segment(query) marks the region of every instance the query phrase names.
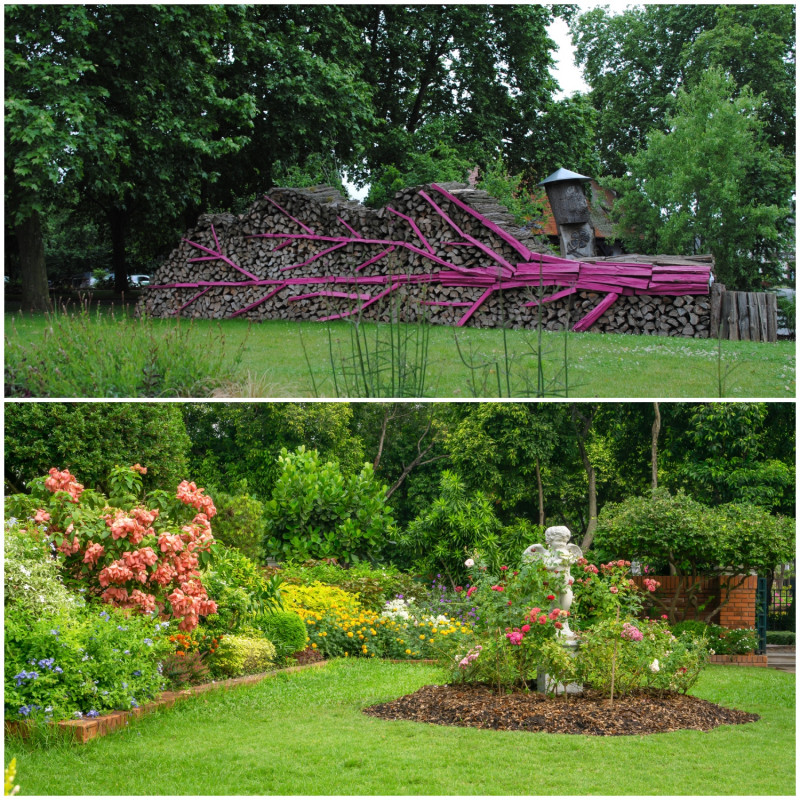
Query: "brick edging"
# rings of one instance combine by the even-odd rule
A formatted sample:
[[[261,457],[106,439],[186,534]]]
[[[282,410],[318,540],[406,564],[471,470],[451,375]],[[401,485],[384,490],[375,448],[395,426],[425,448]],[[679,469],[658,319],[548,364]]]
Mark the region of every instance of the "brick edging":
[[[767,654],[754,654],[749,654],[734,655],[720,654],[714,654],[709,657],[709,662],[715,664],[762,667],[767,667]]]
[[[218,689],[229,689],[258,683],[267,678],[278,674],[296,672],[304,669],[321,667],[329,663],[325,660],[302,665],[297,665],[248,676],[193,686],[181,690],[164,692],[155,699],[129,711],[116,711],[91,719],[64,720],[49,723],[72,736],[74,741],[83,744],[99,736],[103,736],[128,724],[129,718],[136,718],[162,707],[171,708],[177,701]],[[6,734],[19,732],[24,738],[29,723],[24,720],[5,721]]]

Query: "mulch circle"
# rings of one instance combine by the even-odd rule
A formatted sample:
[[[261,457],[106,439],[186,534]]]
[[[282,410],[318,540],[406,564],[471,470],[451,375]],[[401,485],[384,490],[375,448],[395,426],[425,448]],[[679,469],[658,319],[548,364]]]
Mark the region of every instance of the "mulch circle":
[[[696,697],[674,693],[652,694],[642,691],[614,699],[613,705],[598,693],[587,689],[581,694],[555,697],[536,692],[515,691],[509,694],[499,694],[487,685],[458,684],[425,686],[413,693],[391,702],[379,704],[363,709],[367,715],[390,720],[407,720],[445,725],[486,729],[592,735],[640,735],[689,729],[707,731],[724,724],[742,724],[759,720],[759,715],[722,707]]]

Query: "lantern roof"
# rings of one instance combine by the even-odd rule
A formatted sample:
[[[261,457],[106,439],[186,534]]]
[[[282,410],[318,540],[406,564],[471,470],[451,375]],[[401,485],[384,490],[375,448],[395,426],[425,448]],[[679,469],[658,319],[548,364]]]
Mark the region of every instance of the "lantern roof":
[[[566,169],[562,167],[557,170],[539,183],[536,185],[543,186],[557,182],[570,181],[591,181],[590,177],[581,175]]]

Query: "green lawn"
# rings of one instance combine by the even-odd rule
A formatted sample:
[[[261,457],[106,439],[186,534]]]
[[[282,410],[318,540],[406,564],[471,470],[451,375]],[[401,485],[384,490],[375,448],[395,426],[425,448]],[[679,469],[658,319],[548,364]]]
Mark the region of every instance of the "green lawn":
[[[567,337],[570,398],[656,397],[661,398],[727,397],[786,398],[795,396],[795,342],[785,341],[771,344],[723,341],[720,368],[716,340],[571,333]],[[239,319],[222,323],[226,352],[231,358],[241,350],[242,357],[234,379],[223,386],[218,396],[269,397],[314,397],[314,389],[301,342],[301,333],[316,380],[318,397],[337,397],[331,376],[328,324],[269,321],[253,325]],[[470,373],[458,356],[452,327],[431,327],[425,396],[447,398],[498,397],[496,376],[492,367],[486,367],[486,391],[470,389]],[[47,324],[44,315],[6,314],[7,348],[18,346],[28,351],[42,344]],[[463,353],[473,353],[476,361],[502,362],[503,346],[502,331],[470,328],[457,330]],[[543,333],[544,379],[554,378],[563,365],[564,333]],[[525,354],[536,341],[535,331],[508,331],[508,346],[510,353]],[[210,321],[196,320],[192,333],[199,349],[207,348],[217,327]],[[348,350],[350,337],[348,322],[329,323],[333,340]],[[535,391],[526,391],[522,368],[515,367],[517,377],[512,385],[512,396],[535,396]],[[155,320],[152,324],[167,331],[176,323],[171,320]],[[535,383],[536,361],[527,358],[530,379]],[[120,335],[120,348],[135,334],[133,329],[128,337]],[[720,396],[719,372],[725,376]],[[507,395],[506,383],[502,384],[502,396]]]
[[[760,722],[721,727],[708,732],[688,731],[637,737],[601,737],[491,731],[376,719],[362,714],[361,708],[409,693],[424,685],[443,681],[436,667],[418,664],[338,660],[321,669],[270,678],[256,686],[207,694],[134,722],[127,729],[83,745],[64,745],[43,749],[21,747],[17,741],[6,742],[6,763],[16,755],[21,794],[113,795],[354,794],[409,795],[623,795],[795,795],[795,676],[768,669],[709,666],[693,692],[714,702],[761,714]]]

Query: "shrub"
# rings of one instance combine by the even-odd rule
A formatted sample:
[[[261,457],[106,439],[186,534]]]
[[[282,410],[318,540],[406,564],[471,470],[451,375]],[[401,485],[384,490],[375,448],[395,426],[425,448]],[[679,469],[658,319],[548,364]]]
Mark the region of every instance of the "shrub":
[[[287,585],[282,589],[282,597],[284,609],[298,611],[302,610],[324,612],[334,608],[352,611],[360,610],[360,604],[357,596],[336,587],[315,582],[307,586]]]
[[[285,565],[276,572],[287,582],[305,584],[316,582],[336,586],[352,594],[357,594],[362,605],[377,611],[382,610],[385,603],[398,595],[417,594],[423,587],[411,577],[393,566],[387,565],[374,567],[366,562],[359,562],[346,568],[334,562],[315,560],[310,560],[302,563]]]
[[[178,689],[185,686],[201,684],[207,681],[209,674],[209,669],[203,657],[198,651],[181,654],[175,653],[166,656],[162,662],[162,676],[168,689]]]
[[[262,502],[243,491],[234,494],[215,492],[217,515],[215,519],[215,538],[220,542],[239,551],[254,562],[260,561],[262,542],[265,530],[264,507]]]
[[[31,495],[14,495],[7,504],[7,508],[18,509],[44,527],[45,541],[62,554],[64,572],[78,589],[97,596],[106,604],[148,614],[157,610],[180,620],[179,628],[189,631],[198,624],[199,616],[216,612],[216,603],[209,599],[198,572],[200,562],[207,562],[213,538],[210,521],[216,512],[212,500],[193,483],[182,481],[174,497],[159,491],[152,493],[153,508],[147,509],[148,499],[142,500],[141,474],[148,470],[138,464],[132,467],[116,467],[109,478],[110,496],[84,489],[67,470],[50,469],[49,477],[31,481]],[[192,506],[197,512],[190,521],[183,506]]]
[[[621,560],[611,561],[598,567],[590,563],[584,558],[579,558],[572,570],[575,574],[573,587],[574,599],[570,610],[575,618],[577,627],[587,628],[598,622],[615,618],[618,610],[622,618],[636,616],[642,607],[642,594],[630,577],[629,570],[632,562]],[[645,591],[655,591],[660,584],[653,579],[647,578]]]
[[[8,524],[4,541],[4,600],[6,609],[15,608],[37,617],[56,613],[65,607],[82,605],[83,601],[79,596],[70,592],[64,587],[59,570],[59,566],[44,538],[43,532],[34,528],[25,529],[16,524]]]
[[[782,645],[795,645],[796,635],[794,631],[766,631],[766,638],[767,644]]]
[[[275,646],[276,653],[279,658],[284,658],[304,649],[308,641],[306,626],[302,619],[296,612],[286,611],[279,611],[258,618],[255,624]]]
[[[216,543],[213,549],[213,563],[202,573],[203,584],[217,601],[217,613],[206,617],[205,628],[215,634],[240,632],[242,628],[252,623],[255,617],[281,607],[281,575],[267,579],[257,565],[237,549]]]
[[[385,540],[393,538],[395,527],[391,509],[386,502],[385,487],[378,483],[369,464],[365,464],[358,474],[344,475],[336,462],[322,463],[316,450],[307,451],[301,446],[291,454],[283,447],[279,460],[282,470],[273,490],[272,499],[265,505],[266,533],[264,543],[265,552],[280,559],[338,558],[345,564],[377,556]]]
[[[276,654],[276,650],[273,644],[267,639],[248,636],[231,635],[224,638],[219,644],[216,651],[209,659],[210,670],[215,677],[230,678],[264,672],[274,665]]]
[[[709,648],[716,654],[736,655],[753,653],[758,647],[757,635],[753,629],[729,629],[719,625],[698,620],[686,620],[672,626],[672,631],[676,636],[685,632],[689,633],[696,637],[703,637],[707,640]]]
[[[155,696],[164,686],[158,664],[172,648],[167,638],[168,622],[155,622],[151,617],[133,616],[127,611],[89,605],[79,608],[68,608],[55,615],[33,617],[13,607],[7,610],[5,622],[5,716],[12,719],[41,716],[48,720],[80,716],[92,717],[110,709],[130,709]]]
[[[696,638],[687,632],[677,638],[663,622],[634,620],[605,620],[594,625],[591,629],[581,632],[580,645],[577,652],[574,676],[578,681],[607,695],[611,695],[612,679],[615,695],[623,695],[638,689],[668,690],[686,692],[695,682],[708,657],[708,648],[705,640]]]

